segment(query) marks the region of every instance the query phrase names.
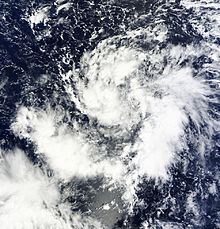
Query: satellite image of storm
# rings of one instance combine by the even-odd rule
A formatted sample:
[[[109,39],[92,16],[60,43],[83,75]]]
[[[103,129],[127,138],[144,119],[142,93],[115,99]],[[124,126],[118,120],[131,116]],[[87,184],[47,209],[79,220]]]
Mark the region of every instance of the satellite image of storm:
[[[0,229],[220,229],[220,68],[220,0],[0,0]]]

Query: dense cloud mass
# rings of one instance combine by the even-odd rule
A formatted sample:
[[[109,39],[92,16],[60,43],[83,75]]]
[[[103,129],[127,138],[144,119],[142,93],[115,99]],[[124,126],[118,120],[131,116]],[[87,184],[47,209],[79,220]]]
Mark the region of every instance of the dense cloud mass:
[[[0,0],[0,72],[1,76],[0,89],[0,212],[0,224],[2,229],[135,229],[156,228],[160,229],[185,228],[211,229],[220,227],[219,194],[219,103],[220,47],[220,2],[212,0],[196,1],[186,0],[176,1],[82,0],[33,0],[12,0],[4,1]]]

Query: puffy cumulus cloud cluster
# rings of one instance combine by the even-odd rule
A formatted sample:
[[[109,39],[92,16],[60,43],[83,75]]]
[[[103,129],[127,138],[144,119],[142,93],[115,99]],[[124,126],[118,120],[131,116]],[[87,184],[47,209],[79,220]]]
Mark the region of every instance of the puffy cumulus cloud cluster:
[[[120,179],[123,173],[123,166],[120,161],[117,161],[113,158],[109,159],[103,158],[99,148],[95,147],[97,146],[88,140],[84,134],[78,131],[76,125],[76,130],[72,130],[65,125],[62,121],[62,114],[61,114],[50,109],[45,110],[39,110],[31,108],[20,107],[17,114],[16,120],[11,127],[15,134],[22,138],[26,138],[34,142],[38,148],[36,153],[44,157],[49,166],[54,172],[57,177],[66,181],[70,180],[75,177],[82,178],[86,178],[98,176],[104,176],[111,179],[116,180]]]
[[[60,195],[54,179],[48,177],[37,167],[33,166],[22,151],[18,150],[14,150],[14,152],[1,152],[0,171],[0,183],[1,187],[0,192],[0,222],[1,228],[14,229],[58,229],[67,229],[73,228],[77,229],[94,228],[104,228],[92,218],[84,218],[76,214],[72,214],[68,205],[60,202]]]
[[[138,139],[134,145],[134,149],[137,153],[133,161],[139,169],[140,175],[146,175],[152,177],[167,177],[167,172],[170,165],[175,162],[176,157],[175,152],[181,151],[186,145],[185,137],[186,137],[185,131],[191,118],[196,126],[198,127],[205,123],[208,123],[210,134],[214,126],[214,122],[207,112],[208,110],[209,97],[212,93],[209,87],[198,77],[194,77],[193,70],[190,65],[185,67],[181,67],[181,62],[186,58],[185,53],[189,53],[193,51],[193,47],[184,48],[180,47],[170,47],[165,50],[165,53],[160,53],[161,57],[170,59],[170,63],[166,65],[161,74],[156,76],[148,82],[144,88],[140,87],[139,89],[143,95],[141,104],[149,104],[146,108],[147,117],[143,120]],[[153,59],[157,57],[157,55],[153,55]],[[204,137],[202,133],[200,137]]]

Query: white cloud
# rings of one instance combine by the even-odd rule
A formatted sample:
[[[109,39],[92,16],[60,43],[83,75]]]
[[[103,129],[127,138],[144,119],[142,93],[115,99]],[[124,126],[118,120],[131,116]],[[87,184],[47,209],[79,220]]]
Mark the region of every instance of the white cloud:
[[[40,8],[37,10],[32,12],[32,14],[28,19],[30,23],[31,28],[33,28],[35,24],[36,25],[40,23],[46,23],[48,20],[48,12],[49,8],[47,7],[42,7],[44,8]]]
[[[97,175],[115,179],[120,179],[123,171],[123,167],[120,161],[115,161],[117,160],[103,158],[97,147],[93,143],[88,141],[85,135],[76,130],[71,130],[60,121],[62,120],[62,115],[48,108],[46,111],[23,107],[18,110],[16,121],[12,124],[12,128],[15,134],[29,139],[33,141],[37,144],[38,151],[36,153],[44,155],[51,169],[53,169],[56,175],[64,180],[68,180],[74,177],[85,178],[97,176]],[[59,126],[58,122],[62,123]]]
[[[135,111],[137,104],[134,97],[129,97],[125,90],[129,88],[129,84],[132,77],[132,73],[137,70],[138,67],[144,59],[144,55],[134,50],[125,47],[117,48],[114,45],[107,48],[105,42],[102,42],[93,52],[84,54],[81,63],[81,67],[87,81],[89,82],[78,81],[77,86],[78,94],[81,105],[81,109],[92,117],[97,118],[104,125],[111,126],[120,125],[126,128],[137,123],[140,118],[139,115]]]
[[[84,218],[76,214],[72,214],[67,205],[60,203],[60,195],[55,183],[52,178],[48,178],[40,169],[32,165],[30,161],[26,157],[20,150],[16,150],[13,152],[2,152],[1,156],[0,167],[0,222],[1,228],[8,229],[50,229],[66,229],[71,228],[82,229],[89,228],[89,226],[94,225],[94,228],[102,228],[102,226],[92,218]]]

